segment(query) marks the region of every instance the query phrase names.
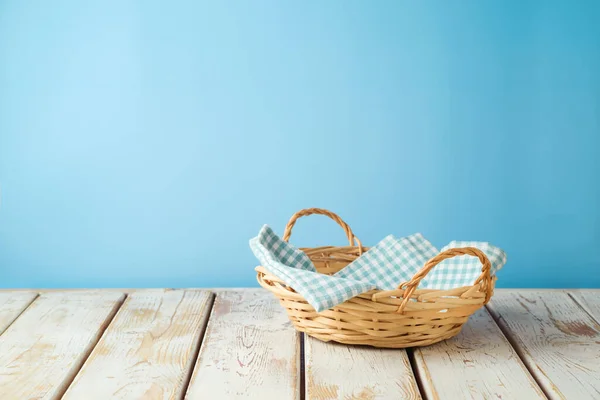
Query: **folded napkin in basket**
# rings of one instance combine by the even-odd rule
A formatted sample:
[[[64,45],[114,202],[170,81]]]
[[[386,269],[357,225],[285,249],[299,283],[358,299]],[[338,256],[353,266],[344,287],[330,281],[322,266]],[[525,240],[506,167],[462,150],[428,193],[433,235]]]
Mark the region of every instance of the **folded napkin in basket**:
[[[434,267],[421,282],[420,288],[445,290],[473,285],[475,281],[481,274],[482,265],[477,257],[466,255],[462,255],[444,260]],[[498,270],[505,264],[507,259],[506,254],[503,250],[486,242],[462,241],[453,241],[443,248],[441,252],[454,248],[473,247],[478,249],[485,253],[491,264],[491,275],[495,275]]]
[[[416,272],[420,270],[427,261],[438,254],[438,250],[419,233],[398,239],[390,234],[375,246],[341,270],[333,276],[370,282],[380,290],[394,290],[399,284],[410,280]]]
[[[423,266],[427,261],[439,253],[437,249],[419,233],[398,239],[389,235],[343,269],[331,276],[318,273],[309,257],[305,253],[279,238],[266,224],[256,237],[250,240],[250,247],[262,266],[279,278],[301,295],[319,312],[333,307],[353,297],[373,289],[390,290],[397,288],[399,284],[409,281]],[[481,263],[477,257],[465,255],[444,260],[439,264],[421,281],[419,288],[432,289],[449,289],[472,285],[481,273]],[[462,247],[474,247],[483,251],[491,262],[491,274],[494,275],[506,262],[506,254],[500,249],[485,242],[463,242],[453,241],[441,250]]]
[[[250,246],[254,254],[265,268],[283,281],[306,299],[306,301],[314,307],[317,312],[321,312],[360,294],[375,288],[370,282],[353,280],[321,274],[317,272],[312,262],[305,253],[279,238],[266,224],[260,231],[257,237],[250,240]]]

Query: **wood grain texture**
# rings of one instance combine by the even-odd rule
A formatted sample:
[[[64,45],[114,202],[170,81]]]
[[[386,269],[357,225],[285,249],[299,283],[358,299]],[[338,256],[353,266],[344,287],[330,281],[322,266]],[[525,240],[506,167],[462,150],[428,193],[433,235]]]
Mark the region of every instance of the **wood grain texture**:
[[[189,378],[208,316],[212,297],[211,292],[203,291],[155,290],[134,293],[129,296],[67,391],[63,399],[68,400],[89,399],[182,399]]]
[[[550,399],[583,399],[600,398],[600,326],[565,292],[514,291],[496,293],[489,306],[490,312],[510,337],[525,363]]]
[[[53,293],[41,295],[0,337],[0,392],[3,399],[58,399],[62,395],[122,302],[124,295],[117,293],[79,293],[75,294]]]
[[[431,346],[414,349],[415,362],[422,387],[428,399],[516,399],[542,399],[546,398],[508,341],[485,308],[473,314],[458,336]]]
[[[596,322],[600,323],[600,289],[593,290],[593,289],[586,290],[585,288],[580,290],[570,291],[571,296],[575,299],[577,303],[596,320]]]
[[[20,292],[16,293],[4,292],[0,294],[0,336],[17,318],[34,300],[37,296],[37,293],[29,292]]]
[[[409,359],[405,349],[381,349],[362,346],[348,346],[335,343],[326,343],[305,335],[305,352],[306,400],[345,399],[415,399],[421,398],[415,378],[412,372]]]
[[[299,334],[294,330],[283,309],[271,294],[261,289],[252,290],[221,292],[217,294],[205,336],[187,394],[185,399],[229,399],[244,398],[265,400],[269,399],[278,400],[299,399],[300,393],[299,377],[300,365],[300,351]]]
[[[217,288],[195,287],[185,288],[184,286],[179,288],[19,288],[15,289],[11,288],[0,288],[0,293],[8,293],[6,292],[14,293],[31,292],[40,294],[44,293],[61,292],[65,293],[66,292],[72,293],[73,292],[92,292],[96,291],[105,292],[118,292],[126,294],[143,291],[160,290],[160,289],[169,290],[182,290],[186,291],[201,290],[210,291],[214,293],[221,291],[233,291],[248,290],[248,288]]]

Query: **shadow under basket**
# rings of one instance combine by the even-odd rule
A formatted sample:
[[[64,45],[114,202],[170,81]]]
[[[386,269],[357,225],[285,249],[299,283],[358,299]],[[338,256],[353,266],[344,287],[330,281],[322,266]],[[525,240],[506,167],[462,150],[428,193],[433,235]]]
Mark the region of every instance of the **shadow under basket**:
[[[493,294],[495,279],[490,274],[490,262],[484,253],[476,248],[467,247],[452,249],[442,252],[425,263],[424,267],[409,281],[401,284],[394,290],[371,290],[348,300],[328,310],[318,312],[298,293],[262,266],[256,267],[258,283],[274,294],[286,310],[291,321],[297,330],[322,341],[332,341],[346,344],[363,345],[386,348],[400,348],[430,345],[457,335],[470,316],[488,302]],[[343,247],[330,246],[314,248],[301,248],[313,262],[318,272],[329,275],[336,273],[368,250],[354,235],[349,226],[337,215],[327,210],[313,208],[300,211],[292,216],[285,229],[283,240],[288,241],[297,218],[313,214],[325,215],[336,221],[344,230],[351,245]],[[462,255],[477,256],[482,263],[482,272],[473,285],[447,290],[417,289],[420,282],[436,265],[445,259]]]

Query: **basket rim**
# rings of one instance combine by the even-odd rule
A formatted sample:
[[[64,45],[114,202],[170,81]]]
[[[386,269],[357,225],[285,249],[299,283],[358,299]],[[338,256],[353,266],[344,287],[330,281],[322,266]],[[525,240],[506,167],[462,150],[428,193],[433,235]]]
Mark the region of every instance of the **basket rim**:
[[[496,277],[491,275],[491,264],[485,253],[475,247],[465,247],[441,252],[427,261],[408,282],[398,282],[399,286],[392,290],[371,290],[353,297],[329,309],[318,312],[296,291],[261,265],[256,267],[258,283],[278,299],[296,329],[319,340],[386,348],[402,348],[432,344],[456,335],[468,319],[489,301],[493,293]],[[300,248],[314,263],[318,273],[322,271],[335,272],[337,265],[332,267],[331,262],[342,263],[344,268],[367,250],[345,222],[336,214],[325,209],[312,208],[300,210],[293,215],[286,226],[282,240],[288,242],[294,225],[299,218],[314,214],[327,216],[339,224],[348,239],[349,246],[325,246]],[[481,274],[472,285],[447,290],[439,289],[419,289],[420,282],[440,261],[460,255],[476,256],[482,264]]]
[[[453,307],[446,303],[435,308],[436,302],[427,301],[438,298],[446,298],[446,302],[455,303],[455,307],[468,306],[479,304],[479,308],[487,303],[486,297],[487,293],[483,291],[481,282],[476,284],[450,289],[415,289],[410,293],[410,297],[406,298],[404,296],[410,290],[400,288],[389,290],[381,290],[375,289],[362,293],[343,303],[337,305],[331,309],[343,309],[345,304],[354,298],[358,298],[382,305],[389,305],[394,307],[394,312],[401,313],[414,309],[414,303],[426,303],[430,305],[427,309],[440,311]],[[262,266],[258,266],[254,269],[257,273],[257,280],[260,285],[278,297],[284,296],[296,301],[304,302],[311,307],[304,297],[289,286],[282,280]],[[497,277],[493,276],[491,284],[491,291],[494,289]],[[399,309],[403,301],[407,301],[406,309]]]

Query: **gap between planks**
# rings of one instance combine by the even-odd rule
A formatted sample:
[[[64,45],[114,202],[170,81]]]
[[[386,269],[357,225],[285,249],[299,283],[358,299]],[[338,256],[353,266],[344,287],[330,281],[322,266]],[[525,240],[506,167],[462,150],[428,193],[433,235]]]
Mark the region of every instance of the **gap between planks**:
[[[306,400],[306,363],[305,358],[306,360],[305,352],[306,334],[302,332],[299,333],[300,349],[300,358],[299,362],[300,366],[299,372],[300,376],[300,400]]]
[[[0,293],[0,336],[28,309],[39,296],[39,293],[29,292],[20,292],[17,294],[7,292],[5,293]],[[6,306],[10,304],[10,307]]]
[[[423,400],[429,400],[426,391],[424,384],[426,377],[422,375],[426,374],[419,369],[417,364],[415,352],[415,348],[407,348],[406,352],[409,362],[410,367],[416,382],[417,388],[420,395]]]
[[[57,399],[68,395],[72,389],[76,381],[85,370],[88,363],[99,347],[101,342],[114,326],[124,311],[125,305],[131,297],[135,297],[155,294],[162,305],[162,300],[165,294],[171,290],[148,290],[135,292],[130,295],[114,291],[99,291],[103,293],[113,293],[121,295],[120,301],[115,302],[112,312],[107,317],[103,324],[99,326],[94,337],[89,340],[88,348],[82,351],[77,362],[71,366],[68,374],[64,375],[63,379],[55,383],[50,391],[40,395],[46,398],[49,392],[52,399]],[[10,294],[0,292],[0,301],[5,307],[0,310],[8,310],[0,315],[0,334],[14,324],[18,319],[41,295],[34,293],[29,293],[30,297],[24,292],[14,292]],[[172,398],[182,399],[187,390],[202,342],[210,313],[214,302],[215,296],[214,292],[197,290],[193,292],[206,293],[206,300],[204,308],[204,322],[199,326],[200,330],[195,334],[196,338],[192,345],[191,352],[188,358],[188,366],[182,370],[182,378],[178,387],[179,393]],[[48,295],[64,295],[68,298],[71,293],[74,297],[87,294],[99,294],[98,291],[88,292],[75,291],[59,293],[52,292]],[[184,296],[192,291],[180,291]],[[104,388],[105,384],[100,386]]]
[[[548,399],[552,399],[552,394],[548,389],[543,381],[539,377],[534,369],[527,361],[527,356],[524,349],[518,342],[515,335],[511,332],[509,327],[500,321],[502,317],[501,315],[493,311],[489,303],[484,307],[500,330],[517,354],[523,364],[544,394]],[[541,292],[545,290],[552,290],[556,292],[564,292],[581,308],[586,312],[591,315],[573,296],[570,291],[572,289],[520,289],[519,293],[537,291]]]
[[[412,348],[409,352],[419,387],[424,398],[429,399],[485,398],[540,399],[546,398],[518,355],[496,323],[484,307],[474,313],[463,326],[460,333],[454,337],[430,346]]]
[[[92,293],[76,295],[74,300],[64,293],[43,294],[30,303],[0,336],[0,391],[9,398],[33,398],[56,399],[60,398],[114,316],[122,303],[124,295],[120,293],[105,294]],[[75,322],[75,327],[81,335],[66,340],[70,322]],[[50,329],[52,336],[43,335],[44,329]]]
[[[100,326],[99,333],[88,350],[76,368],[76,370],[65,382],[63,390],[58,394],[58,398],[62,398],[71,385],[92,352],[96,347],[98,343],[108,328],[111,324],[122,307],[128,296],[128,293],[123,293],[123,296],[120,301],[113,311],[112,315],[108,316],[108,322]]]
[[[247,289],[245,290],[229,290],[217,292],[203,341],[185,398],[191,400],[203,398],[234,398],[240,397],[270,399],[299,399],[302,391],[300,384],[300,334],[292,328],[287,316],[276,299],[269,293],[261,289]]]
[[[538,377],[533,369],[527,362],[527,358],[522,347],[518,343],[514,335],[510,331],[510,329],[499,321],[501,317],[499,314],[493,312],[488,302],[484,307],[487,312],[491,317],[493,321],[514,350],[523,364],[546,398],[550,399],[549,393],[543,382]],[[567,293],[565,289],[547,289],[545,290],[564,291]],[[537,289],[522,289],[522,291],[528,291],[535,290]],[[498,292],[497,288],[494,292]],[[493,295],[491,299],[493,299]]]
[[[88,399],[116,398],[124,399],[133,398],[182,399],[187,391],[191,377],[204,336],[209,316],[213,306],[215,297],[214,293],[204,290],[173,290],[165,289],[131,293],[109,325],[64,395],[64,399],[80,399],[99,381],[100,385]]]
[[[192,355],[192,361],[189,369],[187,370],[185,379],[183,383],[183,387],[181,396],[180,400],[184,399],[189,389],[189,386],[191,382],[192,375],[198,361],[199,354],[203,344],[207,329],[210,319],[216,298],[216,293],[211,291],[210,294],[211,296],[207,305],[207,319],[203,325],[200,333],[198,342],[194,351]]]
[[[600,301],[595,306],[595,307],[588,303],[587,296],[595,294],[600,297],[600,291],[594,291],[583,289],[582,290],[570,291],[569,290],[568,294],[590,317],[596,321],[596,323],[600,324]]]
[[[506,292],[494,297],[488,307],[490,313],[548,399],[583,398],[600,393],[595,383],[599,382],[597,375],[600,369],[595,360],[600,359],[600,351],[593,343],[600,344],[600,327],[597,316],[583,304],[585,300],[564,290],[555,290],[556,296],[550,296],[548,292],[534,290]],[[577,369],[577,377],[572,371]],[[546,357],[549,353],[553,357]]]

